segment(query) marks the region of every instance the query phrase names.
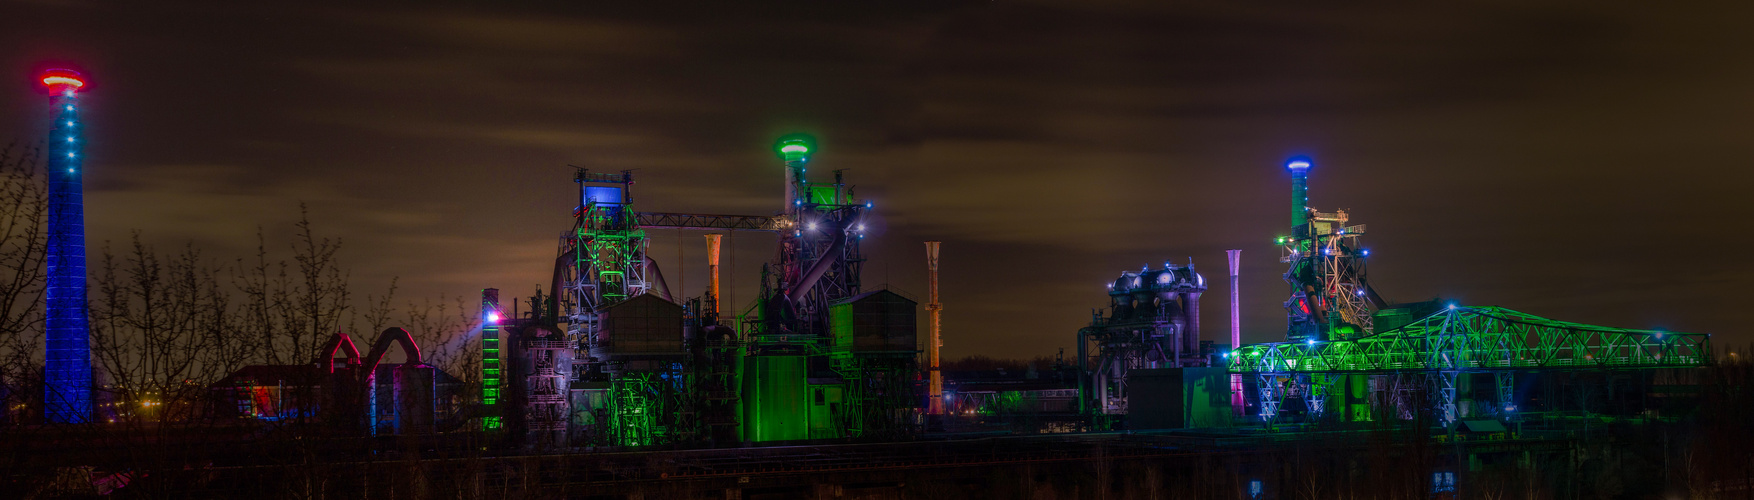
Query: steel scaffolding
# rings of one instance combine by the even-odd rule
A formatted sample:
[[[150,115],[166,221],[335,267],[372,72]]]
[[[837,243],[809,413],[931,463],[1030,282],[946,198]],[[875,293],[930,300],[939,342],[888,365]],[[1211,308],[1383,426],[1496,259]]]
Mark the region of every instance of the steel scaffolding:
[[[1303,372],[1325,373],[1406,371],[1595,368],[1651,368],[1704,366],[1711,359],[1709,335],[1615,328],[1557,321],[1498,307],[1467,307],[1455,306],[1396,329],[1345,341],[1313,341],[1258,344],[1241,347],[1228,357],[1230,371],[1238,373],[1280,373]]]
[[[1427,389],[1435,398],[1427,403],[1441,420],[1452,423],[1458,419],[1458,376],[1469,373],[1492,373],[1494,386],[1492,413],[1515,411],[1514,377],[1515,371],[1585,369],[1623,370],[1700,367],[1712,361],[1709,335],[1614,328],[1552,320],[1503,308],[1452,306],[1407,325],[1352,340],[1273,343],[1244,346],[1227,355],[1229,372],[1256,375],[1261,407],[1259,418],[1270,423],[1277,418],[1287,391],[1303,393],[1312,416],[1322,415],[1331,386],[1350,374],[1388,376],[1376,392],[1387,398],[1372,403],[1392,408],[1405,420],[1423,404],[1409,399],[1409,393]]]

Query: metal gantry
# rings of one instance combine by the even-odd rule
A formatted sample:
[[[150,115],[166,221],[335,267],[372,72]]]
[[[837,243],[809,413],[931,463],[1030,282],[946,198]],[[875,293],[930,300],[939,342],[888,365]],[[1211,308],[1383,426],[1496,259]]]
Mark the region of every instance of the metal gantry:
[[[1709,335],[1615,328],[1557,321],[1498,307],[1471,307],[1455,306],[1396,329],[1345,341],[1315,341],[1255,344],[1236,349],[1228,357],[1229,370],[1238,373],[1328,373],[1456,370],[1460,371],[1575,368],[1649,368],[1702,366],[1710,360]]]
[[[581,169],[574,180],[581,185],[581,205],[574,229],[562,236],[560,251],[562,259],[571,259],[572,266],[559,266],[562,273],[559,296],[561,313],[570,319],[569,337],[575,340],[588,338],[595,333],[597,312],[609,305],[645,292],[649,285],[646,279],[648,241],[630,208],[632,172],[609,174],[589,172]]]
[[[738,230],[774,232],[790,229],[793,225],[790,219],[784,216],[721,215],[651,212],[638,212],[637,217],[638,226],[652,228],[672,228],[702,230]]]
[[[1330,386],[1347,374],[1382,375],[1382,391],[1390,400],[1376,403],[1400,409],[1400,418],[1412,418],[1408,409],[1422,405],[1410,402],[1408,394],[1423,387],[1437,397],[1427,402],[1446,424],[1461,418],[1458,408],[1458,377],[1467,373],[1492,373],[1494,381],[1494,411],[1514,412],[1514,373],[1525,370],[1601,369],[1622,370],[1699,367],[1711,361],[1710,335],[1616,328],[1557,321],[1499,307],[1449,307],[1407,325],[1351,340],[1272,343],[1244,346],[1226,355],[1229,372],[1257,375],[1261,419],[1270,422],[1276,418],[1289,391],[1303,394],[1311,415],[1321,415]],[[1424,377],[1423,383],[1407,379]]]
[[[1276,239],[1282,248],[1281,262],[1289,264],[1284,278],[1291,287],[1291,295],[1285,303],[1289,322],[1289,337],[1293,340],[1341,340],[1367,335],[1373,331],[1373,313],[1385,306],[1367,282],[1366,263],[1369,252],[1361,247],[1359,240],[1366,230],[1364,225],[1347,226],[1349,215],[1343,210],[1327,213],[1310,210],[1307,222],[1292,229],[1293,235]]]

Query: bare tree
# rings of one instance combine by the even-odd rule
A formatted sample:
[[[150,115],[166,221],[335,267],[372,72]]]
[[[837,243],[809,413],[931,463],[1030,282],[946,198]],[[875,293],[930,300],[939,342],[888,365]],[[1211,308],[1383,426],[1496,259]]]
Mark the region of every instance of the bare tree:
[[[296,224],[292,246],[294,266],[284,261],[270,262],[265,236],[259,228],[257,253],[253,262],[239,258],[233,276],[233,283],[244,297],[241,306],[242,323],[250,326],[261,340],[257,347],[256,358],[271,364],[295,364],[309,362],[324,338],[338,331],[342,318],[352,311],[351,296],[348,284],[349,273],[340,266],[337,255],[342,246],[341,239],[316,236],[306,205],[300,204],[300,220]]]
[[[15,146],[0,149],[0,405],[0,421],[20,421],[40,390],[42,337],[45,275],[47,191],[42,179],[42,161],[38,149]]]
[[[200,405],[207,385],[242,365],[251,346],[236,335],[230,297],[217,277],[222,267],[204,261],[199,251],[190,246],[175,255],[162,256],[141,241],[137,232],[126,254],[118,258],[106,244],[94,285],[92,344],[94,354],[109,386],[105,387],[117,417],[144,417],[151,420],[187,420]]]
[[[383,295],[377,295],[367,294],[366,301],[367,307],[363,315],[358,314],[357,308],[349,313],[348,330],[354,334],[363,335],[374,332],[380,332],[389,326],[396,309],[393,304],[394,297],[398,288],[398,279],[393,277],[387,290]]]
[[[428,299],[419,304],[409,303],[406,313],[406,328],[421,347],[426,363],[450,373],[459,375],[466,384],[477,382],[480,364],[480,352],[473,348],[472,341],[478,338],[480,326],[479,318],[474,315],[463,297],[448,298],[442,294],[436,302]]]
[[[294,293],[295,319],[306,328],[291,330],[292,352],[296,364],[311,359],[318,345],[328,336],[338,332],[343,315],[352,309],[348,284],[350,274],[341,268],[336,256],[342,246],[341,239],[315,236],[306,205],[300,203],[300,220],[296,224],[295,240],[292,246],[294,259],[299,275],[298,287]]]

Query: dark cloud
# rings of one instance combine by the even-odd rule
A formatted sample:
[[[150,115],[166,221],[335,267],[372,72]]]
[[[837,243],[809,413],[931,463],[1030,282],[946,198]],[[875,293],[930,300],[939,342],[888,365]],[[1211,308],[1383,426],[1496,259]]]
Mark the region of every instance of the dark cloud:
[[[374,288],[399,275],[406,293],[468,295],[490,285],[521,295],[545,280],[574,195],[568,163],[600,170],[638,169],[641,209],[717,213],[771,213],[783,182],[768,145],[781,134],[806,131],[821,140],[812,174],[840,168],[878,207],[865,281],[924,292],[922,240],[944,240],[947,354],[1036,355],[1072,344],[1072,334],[1105,299],[1102,284],[1121,270],[1191,257],[1213,279],[1224,273],[1224,248],[1244,248],[1245,338],[1274,341],[1282,329],[1280,265],[1271,240],[1287,224],[1288,180],[1278,165],[1292,153],[1316,156],[1312,202],[1324,211],[1343,207],[1368,226],[1377,286],[1392,299],[1419,300],[1438,295],[1574,321],[1709,332],[1732,344],[1751,341],[1733,298],[1754,273],[1737,251],[1752,244],[1742,189],[1750,181],[1754,67],[1744,64],[1749,8],[1729,3],[1676,7],[1521,2],[1353,6],[1096,2],[989,2],[846,5],[760,3],[502,8],[172,3],[121,5],[73,2],[0,2],[6,73],[25,75],[45,61],[75,62],[93,74],[89,192],[92,239],[122,240],[132,228],[165,243],[193,240],[221,256],[249,251],[258,225],[278,239],[303,200],[322,227],[346,238],[357,284]],[[693,295],[705,284],[699,234],[657,231],[653,254]],[[21,76],[0,101],[12,113],[0,135],[33,141],[48,113]],[[772,237],[738,233],[733,303],[747,304]],[[1220,284],[1205,308],[1209,318],[1225,317]]]

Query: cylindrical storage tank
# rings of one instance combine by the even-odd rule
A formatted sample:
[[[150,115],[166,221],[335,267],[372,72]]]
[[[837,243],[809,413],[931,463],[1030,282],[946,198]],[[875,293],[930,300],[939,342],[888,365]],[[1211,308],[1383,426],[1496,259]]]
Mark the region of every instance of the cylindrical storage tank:
[[[808,411],[806,393],[806,358],[801,355],[753,355],[745,358],[742,401],[744,408],[744,419],[742,426],[745,440],[754,442],[808,439]]]
[[[1129,318],[1133,313],[1133,302],[1130,291],[1133,287],[1134,277],[1124,273],[1110,286],[1111,306],[1111,317],[1118,319]]]
[[[1133,291],[1131,298],[1133,306],[1133,315],[1140,318],[1151,317],[1157,315],[1157,309],[1154,300],[1154,295],[1149,288],[1140,288]]]
[[[1197,291],[1183,294],[1184,298],[1182,302],[1186,318],[1186,326],[1184,340],[1184,349],[1188,352],[1198,352],[1200,335],[1199,300],[1201,293]]]
[[[1172,269],[1164,269],[1155,275],[1153,288],[1158,298],[1165,302],[1177,300],[1176,292],[1177,292],[1176,284],[1180,276]]]

